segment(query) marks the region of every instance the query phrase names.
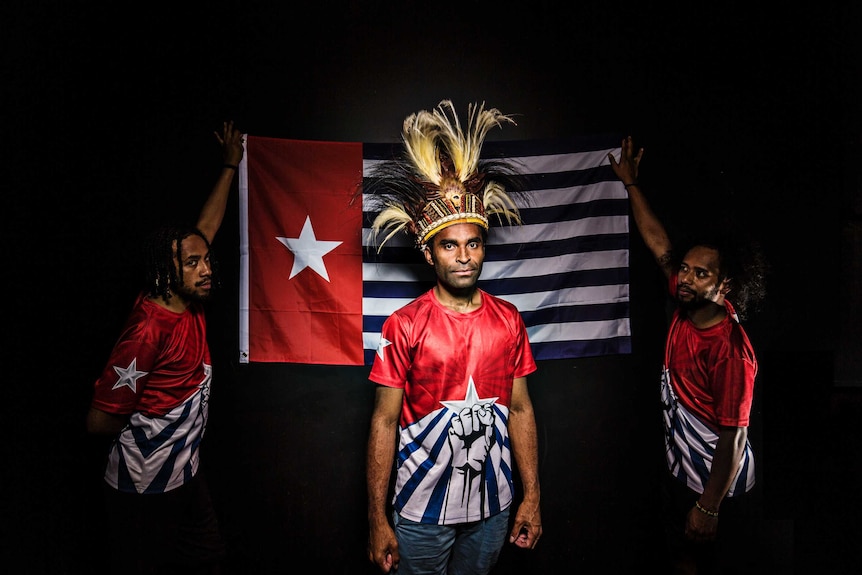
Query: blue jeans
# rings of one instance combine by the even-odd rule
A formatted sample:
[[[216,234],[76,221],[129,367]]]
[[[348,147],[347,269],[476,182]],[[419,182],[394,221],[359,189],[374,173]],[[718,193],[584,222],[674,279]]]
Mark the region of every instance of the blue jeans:
[[[488,573],[495,564],[508,534],[509,507],[498,514],[480,521],[454,525],[420,524],[401,517],[398,513],[394,513],[394,523],[399,549],[400,559],[397,575],[483,575]]]

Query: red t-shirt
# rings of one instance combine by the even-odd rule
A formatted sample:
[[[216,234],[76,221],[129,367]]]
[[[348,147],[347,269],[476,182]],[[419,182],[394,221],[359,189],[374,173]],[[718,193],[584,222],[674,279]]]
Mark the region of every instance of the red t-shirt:
[[[725,301],[727,316],[720,323],[705,329],[698,329],[678,309],[674,312],[665,347],[665,365],[669,371],[671,384],[680,402],[705,423],[717,431],[719,426],[748,427],[753,397],[754,383],[758,365],[753,348],[742,326],[738,323],[734,309],[730,302]],[[671,288],[672,295],[676,292],[675,281]]]
[[[401,421],[401,425],[408,425],[440,407],[443,400],[463,400],[471,376],[480,397],[497,397],[497,404],[510,405],[513,379],[527,375],[536,369],[523,321],[513,304],[482,291],[482,306],[473,312],[465,314],[452,311],[438,302],[431,289],[390,316],[382,329],[381,338],[390,344],[381,346],[382,352],[375,359],[369,378],[380,384],[405,389],[405,407]]]
[[[513,500],[512,457],[508,427],[513,381],[537,370],[523,321],[514,305],[482,291],[482,307],[470,313],[457,313],[441,305],[431,289],[391,315],[383,325],[377,354],[369,378],[378,384],[405,389],[399,428],[399,446],[396,458],[397,471],[393,504],[398,513],[413,521],[434,524],[455,524],[481,520],[507,509]]]
[[[202,305],[194,303],[181,313],[170,312],[141,294],[137,300],[102,374],[96,382],[92,406],[107,412],[130,416],[128,424],[112,444],[105,472],[106,483],[121,491],[131,493],[162,493],[179,487],[196,474],[199,466],[199,446],[206,429],[212,368],[206,334],[205,316]]]
[[[210,353],[207,342],[205,316],[202,306],[194,303],[180,314],[170,311],[141,295],[137,300],[122,332],[100,377],[96,382],[92,406],[107,412],[126,415],[136,411],[148,416],[163,415],[189,397],[208,378],[204,368],[211,365]]]

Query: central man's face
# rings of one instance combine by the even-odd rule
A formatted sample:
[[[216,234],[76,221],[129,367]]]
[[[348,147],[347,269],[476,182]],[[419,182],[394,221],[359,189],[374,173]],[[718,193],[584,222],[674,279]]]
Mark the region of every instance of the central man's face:
[[[476,224],[470,223],[452,224],[439,232],[432,238],[424,252],[427,262],[434,267],[438,281],[456,291],[474,288],[480,276],[485,256],[485,244],[483,238],[482,228]]]

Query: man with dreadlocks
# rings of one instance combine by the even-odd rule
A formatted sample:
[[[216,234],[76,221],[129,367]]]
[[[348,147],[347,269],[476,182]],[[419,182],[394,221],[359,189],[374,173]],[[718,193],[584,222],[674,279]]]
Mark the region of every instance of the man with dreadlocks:
[[[754,350],[740,321],[765,295],[766,262],[757,244],[740,242],[738,234],[723,234],[694,242],[678,261],[667,233],[648,203],[636,179],[644,149],[636,151],[631,136],[623,139],[619,160],[609,153],[610,165],[628,192],[633,219],[646,245],[663,272],[676,305],[666,338],[661,384],[667,470],[662,479],[662,511],[673,573],[739,573],[747,562],[742,552],[745,542],[747,499],[743,496],[755,486],[754,455],[747,434],[758,366]],[[733,565],[728,572],[717,568]]]
[[[533,549],[542,534],[535,418],[526,379],[536,368],[523,321],[515,306],[476,287],[483,266],[489,219],[520,223],[519,213],[509,194],[517,180],[515,172],[503,162],[478,160],[486,131],[512,120],[497,110],[470,105],[466,136],[450,101],[443,101],[435,110],[409,115],[403,126],[404,156],[378,166],[363,191],[366,203],[379,213],[372,225],[375,234],[386,233],[377,251],[396,233],[403,230],[410,235],[437,276],[435,286],[395,312],[385,321],[370,378],[377,386],[368,442],[367,463],[369,558],[384,574],[396,570],[400,574],[487,574],[496,563],[506,538],[518,547]],[[523,485],[523,498],[509,527],[510,509],[514,499],[513,456]],[[396,474],[391,522],[387,510],[387,496],[394,464]]]
[[[231,122],[225,122],[222,134],[214,134],[221,145],[224,165],[194,227],[169,226],[158,229],[146,239],[143,248],[145,284],[105,367],[94,386],[94,395],[85,421],[88,432],[113,436],[104,477],[108,532],[115,536],[110,546],[111,573],[217,573],[224,550],[208,489],[199,467],[199,447],[206,427],[212,370],[203,305],[217,284],[210,245],[222,222],[230,189],[244,150],[242,135]]]

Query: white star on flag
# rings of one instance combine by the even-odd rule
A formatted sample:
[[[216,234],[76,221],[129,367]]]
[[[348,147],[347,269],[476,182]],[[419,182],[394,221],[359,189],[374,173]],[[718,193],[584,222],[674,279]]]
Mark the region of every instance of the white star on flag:
[[[329,253],[342,243],[341,241],[320,241],[316,239],[309,215],[307,216],[299,237],[293,238],[277,237],[278,240],[294,254],[294,262],[289,279],[294,277],[308,266],[326,280],[330,280],[322,257]]]
[[[377,354],[380,358],[380,359],[385,361],[384,352],[385,348],[392,344],[392,342],[381,336],[377,349]]]
[[[132,392],[136,392],[136,380],[148,374],[148,372],[142,371],[138,371],[136,365],[136,358],[133,358],[131,362],[127,368],[123,368],[118,366],[112,366],[118,376],[118,380],[111,389],[116,389],[123,386],[129,387]]]
[[[458,401],[441,401],[440,403],[456,413],[459,413],[462,409],[471,407],[478,404],[483,405],[487,403],[495,403],[498,397],[479,399],[477,392],[472,376],[470,376],[468,387],[464,400]]]

